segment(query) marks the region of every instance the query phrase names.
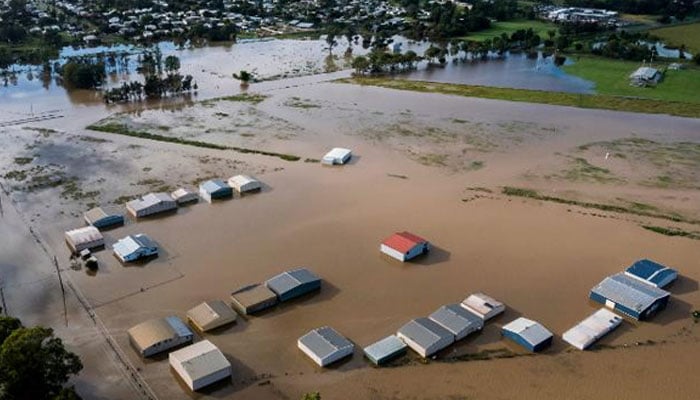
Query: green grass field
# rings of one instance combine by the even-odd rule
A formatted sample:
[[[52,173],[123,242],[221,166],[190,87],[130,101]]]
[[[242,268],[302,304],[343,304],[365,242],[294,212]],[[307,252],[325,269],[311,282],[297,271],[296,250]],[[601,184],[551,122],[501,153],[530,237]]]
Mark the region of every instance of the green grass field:
[[[509,35],[518,30],[531,28],[543,39],[548,38],[547,30],[559,30],[555,24],[534,20],[517,20],[515,21],[493,22],[491,28],[483,31],[472,33],[459,39],[481,41],[499,36],[503,33],[507,33]]]
[[[700,52],[700,22],[687,24],[664,28],[654,29],[649,32],[661,38],[670,45],[679,46],[684,45],[694,54]]]
[[[700,104],[700,69],[692,68],[676,71],[671,70],[667,71],[663,80],[655,87],[642,88],[630,86],[628,76],[642,64],[635,62],[593,57],[583,56],[575,60],[575,64],[562,67],[568,73],[595,82],[595,89],[598,94],[618,96],[625,96],[645,98],[658,100]],[[658,68],[663,65],[654,65]]]

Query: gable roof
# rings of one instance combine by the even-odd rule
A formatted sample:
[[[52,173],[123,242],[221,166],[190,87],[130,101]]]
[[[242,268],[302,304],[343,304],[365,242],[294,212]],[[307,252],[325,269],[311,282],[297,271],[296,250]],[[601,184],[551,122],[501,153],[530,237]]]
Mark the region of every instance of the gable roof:
[[[669,292],[655,287],[621,273],[607,277],[597,285],[591,289],[592,292],[634,311],[641,313],[655,302],[663,298],[670,296]]]
[[[678,277],[677,271],[647,259],[643,259],[637,261],[625,270],[625,274],[629,276],[658,287],[663,287],[669,284]]]
[[[421,237],[406,231],[402,232],[398,232],[387,238],[381,243],[402,253],[406,253],[416,246],[422,243],[426,243],[428,241]]]

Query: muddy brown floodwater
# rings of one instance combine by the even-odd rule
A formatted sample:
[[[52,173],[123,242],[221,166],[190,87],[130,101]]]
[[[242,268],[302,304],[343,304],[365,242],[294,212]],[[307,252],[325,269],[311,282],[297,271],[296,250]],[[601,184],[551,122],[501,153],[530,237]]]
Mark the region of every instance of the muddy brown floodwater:
[[[700,241],[664,236],[641,228],[641,223],[668,224],[649,217],[600,211],[502,195],[503,185],[533,188],[549,195],[642,207],[684,216],[683,228],[696,231],[700,200],[692,168],[678,167],[685,178],[675,186],[649,185],[649,171],[629,163],[640,153],[613,141],[633,137],[667,145],[643,148],[659,157],[685,157],[682,166],[695,165],[694,146],[700,142],[698,120],[482,100],[302,80],[254,89],[269,96],[259,104],[220,103],[109,116],[159,134],[234,146],[239,145],[318,159],[331,146],[349,146],[356,155],[348,166],[328,168],[313,162],[287,162],[278,158],[184,146],[85,130],[84,126],[108,116],[102,111],[57,125],[49,121],[32,126],[58,129],[42,137],[42,131],[11,128],[7,154],[2,159],[3,172],[52,163],[92,198],[61,196],[63,186],[28,190],[26,183],[4,179],[16,206],[63,266],[68,256],[61,231],[82,224],[80,214],[90,202],[109,204],[124,195],[153,190],[155,185],[190,185],[212,174],[223,178],[250,170],[266,184],[262,192],[213,204],[201,203],[179,209],[176,215],[135,222],[104,232],[109,249],[96,253],[101,267],[95,275],[67,268],[63,273],[77,288],[158,398],[299,399],[305,392],[320,391],[324,399],[562,399],[617,398],[621,399],[695,399],[700,329],[689,314],[700,306]],[[324,280],[321,292],[238,321],[230,327],[203,336],[221,348],[233,365],[233,381],[193,395],[178,385],[165,357],[143,361],[129,345],[126,329],[149,318],[184,314],[205,299],[227,299],[233,290],[298,266],[308,267]],[[598,308],[587,299],[591,286],[640,258],[650,258],[679,269],[681,277],[669,288],[673,295],[668,308],[649,322],[626,322],[590,352],[574,351],[560,339],[563,332]],[[443,304],[457,302],[474,291],[483,291],[506,303],[507,311],[478,334],[467,338],[426,363],[411,354],[388,368],[373,368],[362,356],[361,348],[393,332],[410,319],[429,314]],[[296,348],[297,337],[321,325],[330,325],[356,344],[354,357],[331,368],[320,370]],[[499,327],[519,316],[536,319],[556,334],[553,347],[533,357],[500,339]],[[379,254],[379,241],[396,230],[409,230],[426,238],[435,246],[428,256],[403,265]],[[161,256],[145,264],[123,267],[109,251],[112,242],[131,233],[146,233],[160,245]],[[99,399],[102,394],[80,379],[78,389]],[[626,149],[627,158],[602,159],[610,150]],[[29,164],[17,166],[18,156],[33,156]],[[86,159],[94,159],[87,171],[79,168]]]

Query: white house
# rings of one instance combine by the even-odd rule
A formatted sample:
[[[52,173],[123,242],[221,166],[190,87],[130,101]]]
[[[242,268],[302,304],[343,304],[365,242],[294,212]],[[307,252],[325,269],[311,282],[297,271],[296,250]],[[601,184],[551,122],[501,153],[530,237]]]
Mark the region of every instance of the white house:
[[[169,363],[172,368],[192,391],[196,391],[212,384],[228,378],[232,375],[232,370],[231,365],[224,355],[214,344],[207,340],[204,340],[173,352],[169,354]]]

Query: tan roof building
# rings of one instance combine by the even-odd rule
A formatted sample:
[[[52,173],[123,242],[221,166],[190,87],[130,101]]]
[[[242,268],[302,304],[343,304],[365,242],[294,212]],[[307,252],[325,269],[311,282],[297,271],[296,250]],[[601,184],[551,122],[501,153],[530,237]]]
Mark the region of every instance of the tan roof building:
[[[173,352],[169,354],[169,363],[191,390],[195,391],[214,383],[230,377],[232,372],[231,364],[220,350],[208,340],[204,340]]]
[[[232,306],[243,315],[254,313],[273,306],[277,303],[277,295],[264,285],[256,285],[254,286],[250,286],[237,290],[231,294]]]
[[[89,249],[104,246],[104,240],[103,236],[97,228],[93,226],[89,226],[85,227],[67,231],[65,233],[65,240],[73,252],[79,252],[85,249]]]
[[[223,301],[218,300],[204,302],[191,309],[187,313],[187,318],[190,323],[196,327],[200,332],[205,332],[236,321],[237,315],[235,311]]]
[[[129,329],[127,333],[132,344],[143,357],[149,357],[160,352],[167,350],[192,341],[194,336],[192,332],[182,320],[174,315],[169,317],[152,319],[141,323]]]

